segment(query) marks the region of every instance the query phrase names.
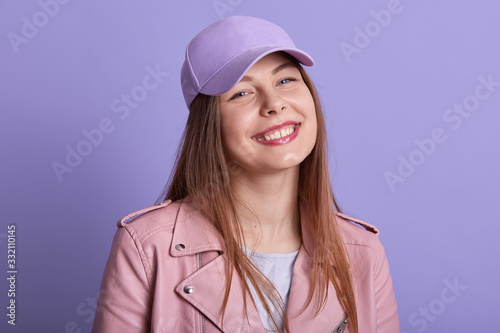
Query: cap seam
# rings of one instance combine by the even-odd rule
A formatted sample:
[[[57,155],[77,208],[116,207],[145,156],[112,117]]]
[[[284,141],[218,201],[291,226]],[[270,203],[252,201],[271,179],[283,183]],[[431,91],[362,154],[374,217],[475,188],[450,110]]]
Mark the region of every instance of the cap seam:
[[[199,91],[201,89],[199,80],[198,79],[193,69],[193,68],[190,57],[189,52],[189,48],[190,47],[186,48],[186,58],[188,62],[190,73],[191,71],[192,76],[194,79],[197,86],[197,91]]]

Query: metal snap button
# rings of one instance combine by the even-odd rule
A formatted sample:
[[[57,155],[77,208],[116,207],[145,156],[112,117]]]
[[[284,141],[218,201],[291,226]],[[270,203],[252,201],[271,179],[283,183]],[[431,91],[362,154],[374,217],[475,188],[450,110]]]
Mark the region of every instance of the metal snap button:
[[[183,291],[187,294],[192,294],[194,292],[194,288],[190,285],[186,285],[185,287],[184,285]]]
[[[185,245],[183,244],[178,244],[175,246],[176,250],[181,251],[183,251],[185,249]]]

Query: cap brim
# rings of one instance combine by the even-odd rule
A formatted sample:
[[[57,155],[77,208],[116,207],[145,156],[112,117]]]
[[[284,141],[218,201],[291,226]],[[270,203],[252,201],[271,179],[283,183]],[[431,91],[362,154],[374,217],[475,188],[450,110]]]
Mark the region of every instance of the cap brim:
[[[314,62],[311,56],[301,50],[294,48],[270,46],[250,50],[239,55],[232,59],[210,78],[204,86],[200,88],[199,92],[206,95],[216,96],[225,93],[234,87],[252,66],[262,58],[267,55],[275,52],[282,51],[289,54],[299,61],[302,64],[306,66],[312,66]]]

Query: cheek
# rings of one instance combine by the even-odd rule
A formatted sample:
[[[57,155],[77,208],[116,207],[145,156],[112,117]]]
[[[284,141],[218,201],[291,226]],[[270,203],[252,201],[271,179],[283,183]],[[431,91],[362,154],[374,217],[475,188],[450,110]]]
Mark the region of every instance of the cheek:
[[[318,134],[318,124],[315,107],[312,98],[311,99],[311,103],[309,108],[308,109],[309,113],[308,111],[307,117],[311,126],[310,127],[310,132],[311,144],[313,148],[315,146]]]
[[[225,155],[229,157],[234,157],[234,154],[238,152],[238,147],[242,146],[245,142],[246,136],[247,131],[245,125],[248,121],[237,116],[234,112],[232,115],[228,116],[222,115],[221,124],[221,131],[222,141],[224,149]]]
[[[220,114],[221,116],[221,133],[223,142],[225,142],[227,138],[231,137],[232,136],[234,131],[235,131],[235,126],[237,126],[237,119],[235,110],[226,110],[222,109]]]
[[[248,137],[252,135],[250,132],[250,125],[256,122],[254,109],[247,107],[240,106],[238,107],[234,107],[222,109],[221,114],[221,128],[222,140],[226,142],[240,141],[239,142],[245,141]]]
[[[296,102],[300,104],[301,108],[308,118],[309,117],[315,116],[315,105],[313,97],[311,93],[305,84],[299,89],[293,93],[295,94],[291,96],[294,98]]]
[[[311,116],[311,125],[309,129],[308,138],[310,138],[307,145],[308,145],[310,150],[312,151],[312,150],[316,144],[318,133],[318,128],[316,119],[315,114],[313,119]]]
[[[231,141],[228,139],[234,136],[233,132],[234,126],[232,126],[232,121],[231,123],[230,119],[226,119],[221,122],[221,134],[224,151],[227,156],[228,150],[229,148],[230,150],[230,145]]]
[[[317,139],[318,135],[318,131],[317,126],[316,124],[314,131],[315,135],[314,133],[313,148],[316,144]]]
[[[317,119],[315,105],[314,101],[312,97],[309,92],[304,96],[305,106],[305,110],[307,110],[305,115],[309,120],[310,125],[311,123],[311,129],[316,133],[317,133]],[[314,135],[315,138],[317,134]]]

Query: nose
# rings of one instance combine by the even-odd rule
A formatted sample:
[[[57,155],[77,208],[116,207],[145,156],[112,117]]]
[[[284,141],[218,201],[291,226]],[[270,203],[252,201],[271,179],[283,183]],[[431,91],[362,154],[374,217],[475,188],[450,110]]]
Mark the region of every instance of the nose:
[[[273,91],[267,91],[260,94],[262,99],[260,112],[262,116],[269,116],[273,114],[278,114],[282,112],[286,107],[286,103],[282,97],[277,93]]]

